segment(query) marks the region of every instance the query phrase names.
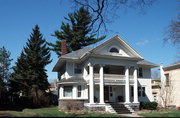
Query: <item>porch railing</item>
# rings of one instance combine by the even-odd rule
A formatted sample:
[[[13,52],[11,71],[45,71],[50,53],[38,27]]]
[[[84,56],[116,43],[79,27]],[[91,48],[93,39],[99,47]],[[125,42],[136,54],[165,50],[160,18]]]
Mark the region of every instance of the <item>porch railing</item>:
[[[125,79],[125,75],[111,74],[104,74],[104,79],[119,79],[117,80],[121,79]],[[94,79],[99,79],[100,77],[100,75],[98,74],[94,74]],[[133,76],[131,75],[129,75],[130,79],[133,79]]]
[[[111,74],[104,74],[104,82],[107,83],[112,83],[115,84],[113,83],[120,84],[125,84],[125,75]],[[99,83],[100,79],[98,78],[100,77],[99,74],[94,74],[94,79],[95,83]],[[128,76],[130,77],[130,84],[133,84],[134,83],[133,78],[133,76],[132,75]]]

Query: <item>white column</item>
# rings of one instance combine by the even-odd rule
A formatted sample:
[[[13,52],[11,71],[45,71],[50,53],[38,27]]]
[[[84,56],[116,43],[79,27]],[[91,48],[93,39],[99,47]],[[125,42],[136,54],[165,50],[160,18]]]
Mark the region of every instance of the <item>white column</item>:
[[[84,66],[83,73],[83,77],[85,78],[88,74],[87,69],[86,71],[86,66]]]
[[[125,71],[125,78],[126,82],[125,87],[125,103],[130,103],[130,96],[129,92],[130,94],[129,89],[129,68],[130,67],[126,66]]]
[[[138,100],[138,85],[137,72],[137,66],[136,68],[135,66],[133,75],[134,77],[134,102],[132,103],[139,103]]]
[[[99,70],[100,78],[100,87],[99,85],[100,91],[100,104],[104,104],[104,76],[103,65],[100,65],[100,72]]]
[[[59,99],[63,98],[63,91],[62,84],[59,88]]]
[[[59,92],[60,95],[60,99],[62,99],[64,96],[64,86],[61,85],[60,88],[60,92],[59,90],[60,94]]]
[[[89,93],[90,91],[89,98],[89,103],[92,104],[94,103],[94,77],[93,66],[91,63],[89,66],[89,72],[90,70],[89,74],[90,78],[89,79]]]
[[[77,85],[74,85],[73,88],[73,92],[72,95],[73,93],[73,98],[76,99],[77,97]]]

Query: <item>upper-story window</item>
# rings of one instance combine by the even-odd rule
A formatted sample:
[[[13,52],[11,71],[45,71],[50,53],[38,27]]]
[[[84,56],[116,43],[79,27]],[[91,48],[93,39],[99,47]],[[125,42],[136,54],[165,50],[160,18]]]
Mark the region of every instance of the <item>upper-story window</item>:
[[[169,82],[170,84],[169,79],[169,74],[165,74],[166,80],[166,86],[169,86]]]
[[[74,71],[75,74],[81,74],[82,72],[82,68],[80,64],[75,64]]]
[[[119,50],[118,49],[113,47],[113,48],[110,49],[110,52],[117,53],[119,53]]]
[[[143,77],[143,69],[140,67],[138,70],[138,77]]]

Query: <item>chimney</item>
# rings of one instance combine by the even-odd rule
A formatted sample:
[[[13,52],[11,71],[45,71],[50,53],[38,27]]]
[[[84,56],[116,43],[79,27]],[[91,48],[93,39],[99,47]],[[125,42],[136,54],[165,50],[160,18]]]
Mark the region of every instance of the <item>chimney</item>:
[[[66,40],[62,40],[61,45],[61,53],[62,51],[61,55],[65,55],[67,53],[66,46]]]

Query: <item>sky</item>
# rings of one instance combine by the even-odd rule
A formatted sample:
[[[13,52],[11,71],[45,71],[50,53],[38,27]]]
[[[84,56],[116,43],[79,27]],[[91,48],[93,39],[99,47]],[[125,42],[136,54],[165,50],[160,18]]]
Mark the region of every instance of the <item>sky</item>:
[[[159,65],[159,64],[168,65],[178,61],[177,55],[178,51],[176,47],[172,43],[163,43],[164,34],[165,30],[172,20],[176,18],[179,12],[178,6],[180,5],[180,1],[176,0],[157,0],[153,5],[145,10],[145,14],[141,14],[137,11],[132,9],[124,10],[120,9],[118,12],[118,17],[111,22],[113,23],[107,24],[107,28],[111,31],[102,34],[108,36],[101,42],[103,42],[116,35],[118,35],[121,37],[147,60]],[[29,37],[32,30],[37,23],[40,28],[40,30],[44,37],[48,42],[54,42],[57,40],[55,37],[51,36],[55,30],[60,30],[61,23],[62,23],[69,12],[73,12],[72,3],[67,0],[0,0],[0,47],[5,46],[5,48],[11,52],[12,66],[14,66],[16,61],[19,56]],[[58,59],[56,54],[53,52],[51,52],[52,63],[46,67],[49,82],[50,82],[57,78],[57,73],[52,72],[53,67],[56,63]],[[93,45],[94,47],[97,45]]]

